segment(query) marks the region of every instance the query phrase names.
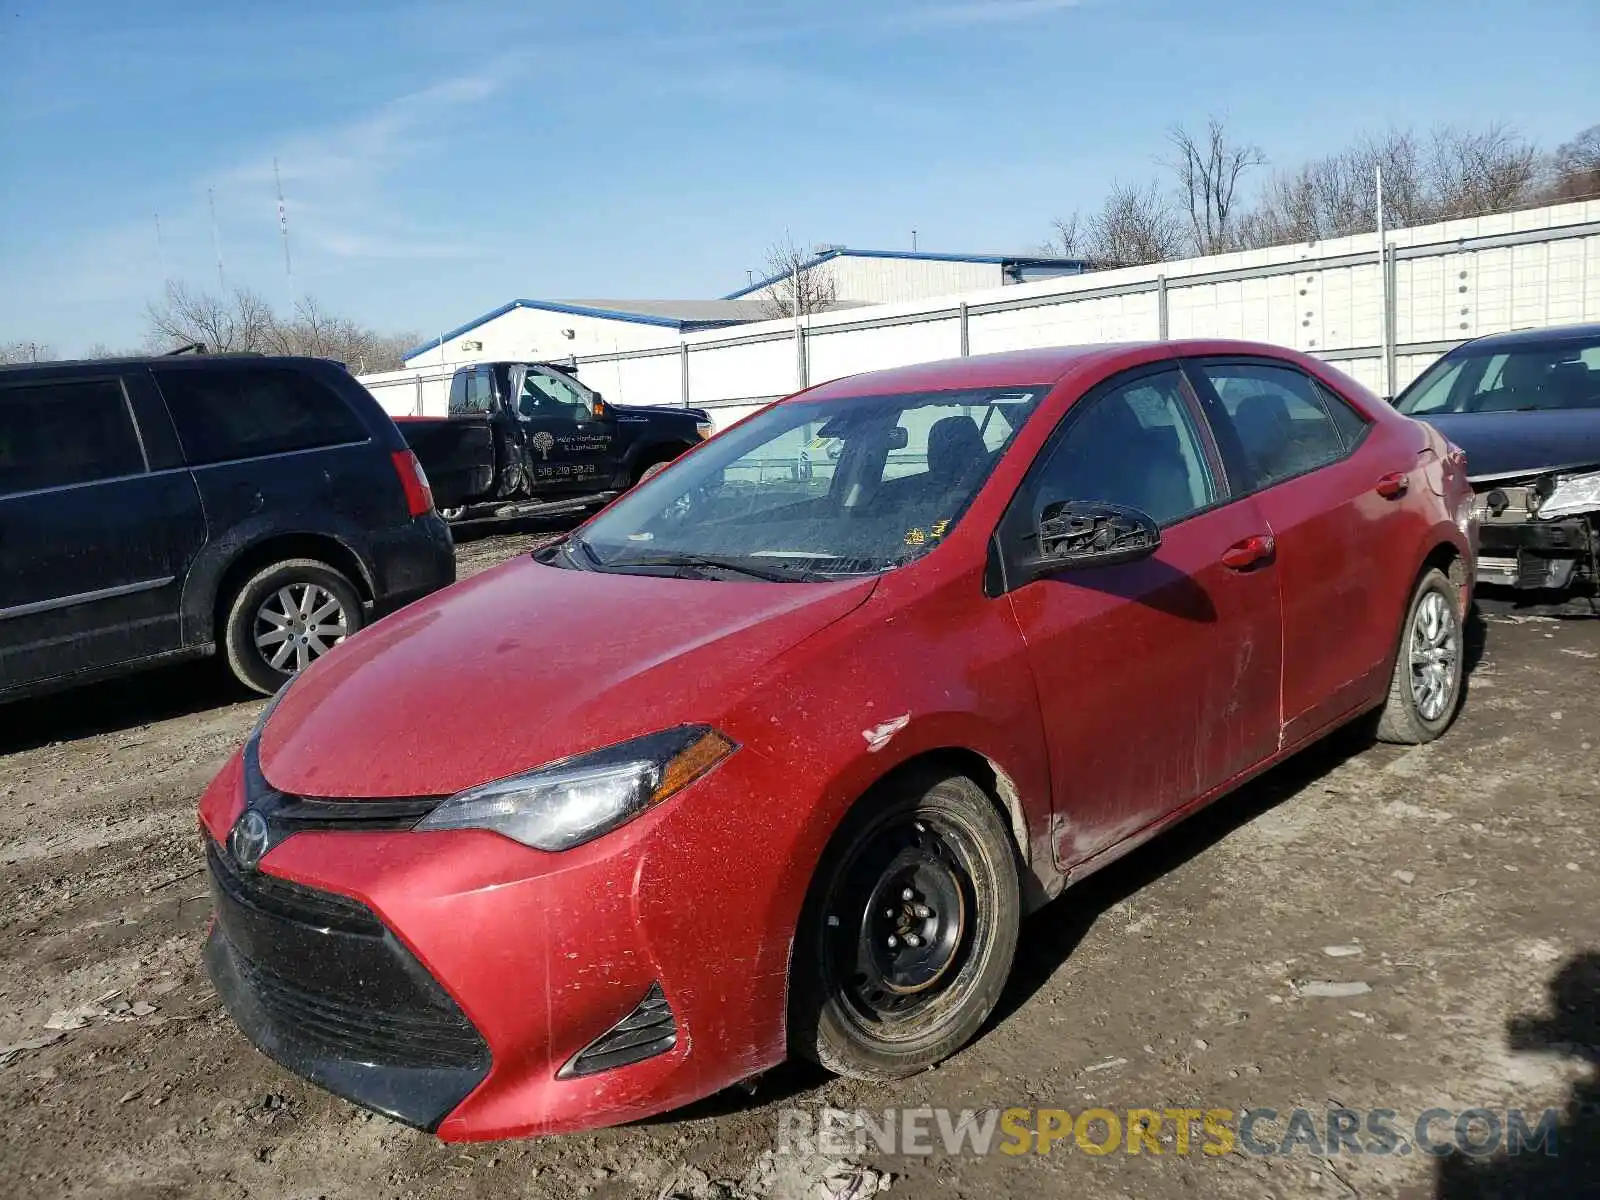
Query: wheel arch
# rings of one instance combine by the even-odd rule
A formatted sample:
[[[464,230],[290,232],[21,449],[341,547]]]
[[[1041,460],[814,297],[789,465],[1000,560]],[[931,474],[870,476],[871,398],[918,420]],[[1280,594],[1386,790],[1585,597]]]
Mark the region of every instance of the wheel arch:
[[[211,632],[219,643],[229,607],[238,591],[254,574],[276,562],[298,558],[309,558],[324,562],[348,578],[364,603],[372,603],[375,595],[374,583],[367,566],[351,547],[332,534],[296,532],[267,536],[242,547],[221,571],[211,602]]]
[[[1010,773],[990,756],[966,746],[948,745],[921,750],[898,762],[871,782],[845,811],[868,802],[909,775],[928,770],[943,770],[971,778],[986,795],[1006,824],[1017,856],[1024,912],[1032,912],[1061,891],[1062,881],[1050,863],[1040,863],[1034,849],[1021,792]]]

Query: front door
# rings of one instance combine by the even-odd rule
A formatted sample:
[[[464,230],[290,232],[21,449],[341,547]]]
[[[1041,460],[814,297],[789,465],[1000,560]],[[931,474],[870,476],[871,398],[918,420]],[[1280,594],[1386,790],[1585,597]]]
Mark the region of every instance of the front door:
[[[121,379],[113,374],[95,379],[25,380],[0,386],[0,690],[153,656],[181,648],[180,593],[188,567],[204,538],[204,523],[194,482],[185,468],[150,472]]]
[[[604,490],[615,472],[615,422],[603,412],[597,412],[596,396],[576,380],[555,369],[532,365],[522,368],[521,384],[517,385],[517,370],[510,372],[515,398],[514,413],[522,429],[532,488],[535,494],[568,491],[580,493]]]
[[[1002,525],[1001,537],[1024,545],[1045,505],[1060,500],[1101,500],[1134,506],[1158,520],[1163,544],[1154,557],[1130,564],[1074,570],[1026,583],[1009,596],[1026,646],[1044,717],[1058,821],[1057,855],[1067,869],[1109,848],[1272,755],[1279,742],[1280,605],[1270,546],[1270,529],[1252,500],[1230,501],[1218,454],[1193,396],[1175,367],[1157,367],[1117,377],[1074,405],[1041,454]],[[1239,552],[1252,544],[1263,551],[1257,558]]]

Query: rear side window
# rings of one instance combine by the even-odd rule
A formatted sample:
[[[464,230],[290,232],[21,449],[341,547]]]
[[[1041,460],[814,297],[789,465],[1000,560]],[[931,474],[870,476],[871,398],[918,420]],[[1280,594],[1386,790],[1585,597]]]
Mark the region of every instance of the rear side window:
[[[481,414],[491,412],[494,406],[495,396],[493,369],[487,365],[458,371],[452,380],[449,409],[450,415]]]
[[[190,465],[250,458],[365,440],[369,435],[339,395],[304,373],[281,368],[156,371]]]
[[[1258,490],[1341,459],[1347,451],[1346,436],[1326,405],[1334,401],[1308,376],[1290,367],[1243,363],[1199,363],[1195,368],[1210,384],[1221,404],[1223,417],[1230,424],[1242,453],[1249,476],[1246,490]],[[1357,414],[1340,403],[1346,421],[1363,424]],[[1351,446],[1360,431],[1352,429]]]
[[[121,384],[115,380],[93,380],[0,388],[0,495],[85,483],[145,473],[146,464]]]

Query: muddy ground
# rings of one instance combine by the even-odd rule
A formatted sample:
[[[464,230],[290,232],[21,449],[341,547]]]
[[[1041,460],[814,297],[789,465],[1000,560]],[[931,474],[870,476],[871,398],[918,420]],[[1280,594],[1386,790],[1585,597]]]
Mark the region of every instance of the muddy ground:
[[[456,1147],[368,1115],[290,1076],[251,1048],[224,1016],[197,962],[208,910],[194,819],[195,798],[260,710],[207,663],[0,710],[0,1193],[17,1196],[221,1196],[729,1197],[815,1194],[827,1160],[771,1155],[784,1107],[985,1106],[1271,1108],[1388,1107],[1408,1119],[1427,1107],[1560,1108],[1559,1155],[1440,1168],[1422,1155],[1261,1158],[1242,1153],[1090,1156],[1066,1143],[1048,1157],[857,1156],[858,1166],[892,1174],[891,1196],[1366,1197],[1573,1196],[1600,1188],[1595,985],[1600,976],[1600,703],[1600,622],[1489,617],[1477,624],[1479,651],[1462,720],[1441,743],[1413,750],[1371,746],[1350,735],[1313,750],[1074,890],[1025,924],[1013,986],[984,1036],[941,1069],[896,1085],[857,1085],[786,1067],[755,1086],[650,1124],[561,1139]],[[465,542],[463,574],[526,548],[538,530]],[[834,1185],[863,1194],[873,1177],[861,1168]]]

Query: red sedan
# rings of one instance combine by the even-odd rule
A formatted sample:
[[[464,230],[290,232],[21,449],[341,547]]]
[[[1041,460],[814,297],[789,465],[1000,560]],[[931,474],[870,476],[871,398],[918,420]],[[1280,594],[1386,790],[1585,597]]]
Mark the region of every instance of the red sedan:
[[[1380,737],[1415,744],[1441,735],[1459,704],[1475,525],[1460,451],[1313,358],[1259,344],[1192,342],[1049,350],[931,364],[838,380],[769,407],[695,450],[565,538],[399,612],[319,661],[284,691],[204,796],[200,813],[218,906],[206,960],[232,1016],[260,1049],[340,1095],[451,1140],[569,1131],[651,1115],[709,1094],[798,1054],[862,1079],[904,1077],[953,1054],[979,1030],[1008,977],[1022,914],[1335,727],[1370,714]]]

